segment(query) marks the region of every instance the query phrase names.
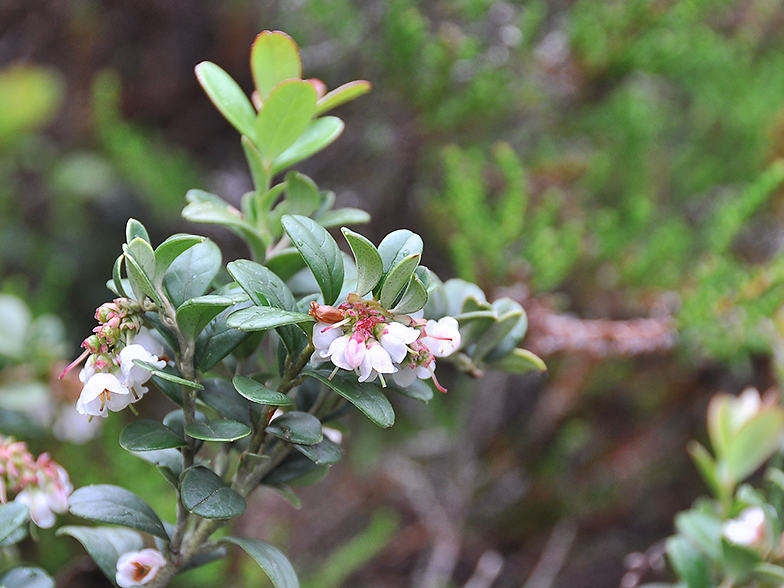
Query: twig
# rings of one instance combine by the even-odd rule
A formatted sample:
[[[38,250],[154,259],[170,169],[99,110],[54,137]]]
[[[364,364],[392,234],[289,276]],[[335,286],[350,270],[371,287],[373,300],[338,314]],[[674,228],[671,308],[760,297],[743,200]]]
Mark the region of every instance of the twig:
[[[498,577],[504,564],[504,559],[497,551],[491,550],[484,553],[480,558],[473,574],[463,588],[490,588]]]
[[[550,588],[560,572],[577,534],[577,524],[570,520],[563,520],[557,524],[544,548],[541,556],[533,571],[522,588]]]

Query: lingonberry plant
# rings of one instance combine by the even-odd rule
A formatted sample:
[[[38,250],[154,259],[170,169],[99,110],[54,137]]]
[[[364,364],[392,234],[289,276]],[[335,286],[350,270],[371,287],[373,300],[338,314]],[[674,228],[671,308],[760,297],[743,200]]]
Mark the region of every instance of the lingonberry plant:
[[[254,184],[237,209],[216,195],[191,189],[182,215],[191,222],[219,224],[237,233],[248,245],[251,259],[231,261],[224,272],[221,249],[206,237],[177,233],[154,248],[144,226],[133,218],[127,224],[126,239],[107,285],[117,297],[96,309],[97,326],[82,344],[84,352],[68,369],[78,368],[83,389],[74,409],[87,419],[100,418],[144,400],[145,393],[163,393],[178,407],[160,420],[135,419],[120,433],[120,446],[149,460],[176,491],[176,521],[162,521],[148,504],[129,489],[111,485],[92,485],[73,491],[65,471],[45,455],[34,460],[19,441],[0,441],[3,488],[17,493],[14,501],[0,507],[0,543],[9,545],[25,537],[29,517],[40,526],[54,525],[54,513],[65,511],[102,526],[65,526],[57,532],[78,540],[106,576],[118,586],[165,586],[178,573],[223,557],[232,543],[249,553],[278,588],[298,587],[295,570],[279,549],[256,539],[214,533],[245,512],[247,496],[262,485],[292,496],[289,483],[312,481],[343,456],[340,444],[324,434],[329,425],[355,408],[377,425],[390,428],[396,418],[388,394],[400,394],[429,402],[435,389],[447,391],[436,376],[436,363],[447,362],[474,377],[491,368],[519,373],[546,369],[538,357],[517,347],[528,327],[523,307],[506,297],[489,303],[479,287],[459,279],[442,282],[421,264],[423,241],[405,228],[388,234],[378,245],[344,226],[370,221],[367,213],[356,209],[333,209],[334,196],[301,173],[289,170],[278,184],[273,181],[288,168],[327,147],[343,130],[342,120],[323,113],[370,90],[369,83],[356,80],[327,93],[320,80],[303,80],[298,47],[281,32],[262,32],[253,44],[250,62],[256,90],[249,99],[231,77],[217,65],[205,61],[196,67],[197,79],[220,112],[238,130]],[[0,579],[0,585],[16,586],[20,577],[47,578],[39,568],[17,568]],[[328,229],[339,226],[352,256],[343,253]]]

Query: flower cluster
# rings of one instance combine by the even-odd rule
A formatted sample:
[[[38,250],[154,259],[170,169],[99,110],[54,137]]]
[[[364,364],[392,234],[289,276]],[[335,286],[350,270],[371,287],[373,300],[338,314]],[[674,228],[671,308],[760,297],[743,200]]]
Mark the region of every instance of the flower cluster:
[[[162,554],[155,549],[149,548],[139,551],[135,551],[127,552],[121,555],[117,562],[116,583],[121,588],[130,588],[131,586],[146,585],[154,579],[161,567],[165,565],[165,560]]]
[[[0,437],[0,502],[7,503],[9,490],[16,493],[15,501],[26,505],[30,510],[31,519],[40,527],[48,528],[54,525],[56,513],[64,513],[68,511],[68,499],[73,489],[68,473],[46,453],[39,455],[37,460],[29,451],[26,443],[17,441],[10,437]]]
[[[444,317],[438,321],[422,319],[421,312],[412,315],[394,314],[385,309],[376,300],[364,300],[356,294],[350,294],[345,304],[335,307],[312,303],[310,313],[317,321],[313,330],[313,342],[315,349],[310,360],[313,366],[328,359],[339,369],[354,371],[359,377],[359,382],[372,381],[378,377],[385,386],[384,374],[390,374],[397,385],[408,387],[418,378],[425,379],[432,378],[439,390],[446,391],[438,382],[435,376],[435,358],[449,356],[462,344],[457,322],[453,317]]]
[[[93,335],[85,339],[81,346],[86,350],[67,368],[66,372],[86,359],[86,363],[78,376],[84,385],[75,408],[80,414],[107,417],[108,410],[119,411],[141,398],[148,389],[143,385],[150,379],[150,372],[135,364],[133,360],[139,360],[160,368],[166,366],[162,347],[149,330],[141,326],[141,310],[136,302],[125,298],[119,298],[98,308],[95,316],[99,323],[93,330]]]

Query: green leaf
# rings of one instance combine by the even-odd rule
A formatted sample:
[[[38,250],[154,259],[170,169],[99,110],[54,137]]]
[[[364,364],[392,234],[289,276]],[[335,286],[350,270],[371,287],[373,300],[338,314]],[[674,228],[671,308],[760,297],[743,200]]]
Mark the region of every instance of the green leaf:
[[[317,186],[313,180],[307,176],[296,171],[291,170],[285,175],[286,192],[286,196],[285,200],[287,213],[305,216],[310,216],[314,213],[319,210],[321,203],[321,197]]]
[[[415,381],[410,385],[406,387],[399,386],[393,380],[387,381],[387,389],[402,395],[428,404],[433,398],[433,389],[425,380],[415,379]]]
[[[144,273],[151,281],[155,274],[156,261],[154,252],[150,244],[145,240],[140,237],[136,237],[127,245],[127,249],[137,262]]]
[[[410,314],[423,309],[427,302],[428,296],[426,288],[418,278],[414,275],[412,276],[407,288],[398,302],[395,307],[391,310],[396,313],[403,314]]]
[[[524,314],[521,308],[520,310],[508,312],[500,316],[482,333],[470,354],[474,364],[480,364],[485,358],[519,323]]]
[[[118,257],[113,265],[112,276],[113,291],[119,296],[127,297],[127,294],[123,285],[122,272],[122,266],[124,258],[124,254]]]
[[[54,579],[47,574],[43,569],[37,567],[27,566],[19,566],[11,569],[5,573],[0,578],[0,585],[3,588],[55,588],[55,584]]]
[[[18,502],[12,501],[0,506],[0,544],[3,544],[21,528],[25,527],[29,517],[29,510],[27,506]]]
[[[283,414],[274,419],[266,428],[267,432],[281,439],[292,443],[299,444],[312,445],[321,442],[323,436],[321,423],[318,418],[308,413],[299,411],[291,411]]]
[[[227,519],[239,516],[246,510],[246,501],[228,486],[212,471],[204,467],[199,466],[188,470],[184,475],[182,481],[181,498],[184,506],[189,512],[208,519]]]
[[[760,563],[761,556],[755,549],[730,542],[726,537],[721,537],[721,542],[722,554],[721,561],[724,567],[725,573],[735,579],[737,585],[741,585],[750,575],[755,566]]]
[[[120,445],[127,450],[131,451],[140,452],[157,450],[180,447],[185,445],[184,440],[176,435],[168,428],[157,421],[144,419],[132,422],[125,427],[122,431],[119,438]]]
[[[383,271],[386,273],[396,266],[404,259],[413,255],[417,254],[421,255],[423,250],[423,243],[420,236],[408,230],[403,229],[392,232],[383,239],[378,248],[383,264]]]
[[[142,300],[146,294],[158,307],[163,307],[163,303],[158,293],[155,289],[150,278],[131,253],[127,245],[123,245],[126,270],[133,292],[137,300]]]
[[[248,426],[257,419],[251,418],[250,406],[248,400],[238,393],[230,381],[223,378],[208,378],[201,381],[205,388],[198,392],[199,399],[225,417],[232,420],[241,422]]]
[[[264,161],[271,165],[274,160],[292,146],[308,127],[314,115],[316,106],[316,91],[312,84],[301,80],[288,80],[276,86],[270,93],[256,119],[255,124],[256,135],[254,143],[257,147]]]
[[[302,75],[302,66],[298,47],[291,37],[280,31],[264,31],[257,36],[252,46],[250,61],[252,74],[255,86],[264,102],[275,87],[282,82],[291,79],[299,79]]]
[[[184,234],[175,234],[168,238],[155,249],[156,272],[155,273],[154,283],[158,284],[162,283],[164,274],[174,260],[189,248],[206,240],[206,237]]]
[[[233,306],[236,302],[234,299],[222,296],[212,295],[206,295],[186,300],[177,310],[176,313],[176,320],[182,334],[189,339],[195,339],[208,324],[219,314],[229,306]]]
[[[270,178],[265,167],[261,153],[247,136],[243,135],[241,138],[241,143],[252,178],[254,187],[257,192],[263,192],[267,190],[267,186]]]
[[[695,510],[690,510],[676,514],[675,521],[676,529],[704,554],[714,560],[718,560],[721,556],[722,521],[718,516]]]
[[[666,543],[667,553],[673,567],[680,577],[685,581],[688,588],[711,588],[709,569],[707,563],[701,554],[684,538],[680,536],[673,536],[668,539]]]
[[[359,383],[354,375],[338,371],[330,380],[330,372],[326,370],[310,370],[304,374],[316,378],[352,403],[372,421],[379,426],[386,428],[394,425],[395,417],[393,408],[379,387],[370,383]]]
[[[191,437],[207,441],[219,441],[226,442],[235,441],[250,435],[251,430],[247,425],[233,420],[223,419],[219,419],[204,422],[192,423],[185,427],[185,433]]]
[[[122,526],[153,535],[168,542],[169,538],[161,521],[149,505],[129,490],[117,486],[101,484],[82,487],[73,492],[69,500],[69,510],[71,514],[91,521]]]
[[[184,414],[182,409],[177,409],[164,416],[163,420],[163,424],[175,433],[180,438],[184,439]],[[206,422],[208,419],[203,413],[197,410],[195,413],[195,422]]]
[[[293,400],[284,394],[270,389],[258,382],[246,376],[235,376],[232,382],[237,391],[245,398],[255,403],[273,406],[289,406],[293,405]]]
[[[142,538],[137,532],[126,529],[101,527],[65,526],[57,530],[56,535],[68,535],[80,542],[92,559],[111,582],[116,586],[116,566],[120,555],[130,551],[140,551],[144,546]]]
[[[353,208],[342,208],[340,209],[332,210],[322,213],[316,217],[317,222],[326,228],[348,225],[361,224],[367,224],[371,219],[370,215],[364,210]]]
[[[317,464],[324,465],[331,465],[337,463],[342,458],[343,453],[339,445],[329,439],[324,437],[320,443],[309,445],[295,444],[294,447],[301,453]]]
[[[717,476],[717,471],[715,459],[702,445],[695,441],[690,441],[687,447],[689,453],[703,478],[711,491],[717,497],[722,495],[722,489]]]
[[[297,249],[292,247],[283,249],[275,255],[266,259],[265,266],[271,271],[277,275],[283,280],[288,280],[301,270],[305,268],[306,264],[303,258]]]
[[[533,371],[548,372],[547,367],[543,360],[531,352],[521,348],[515,348],[501,359],[493,362],[488,365],[490,369],[503,371],[515,374],[524,374]]]
[[[753,574],[767,585],[784,585],[784,567],[769,563],[763,562],[753,566]]]
[[[323,295],[325,304],[330,305],[338,298],[343,284],[344,272],[342,256],[337,244],[325,229],[315,221],[306,217],[295,215],[285,215],[281,220],[285,231],[301,254],[313,273]]]
[[[222,255],[219,247],[212,240],[206,240],[201,243],[193,245],[176,258],[165,272],[163,279],[163,283],[174,306],[179,308],[185,301],[202,296],[209,290],[212,282],[222,267]]]
[[[226,537],[219,540],[237,545],[253,558],[267,575],[276,588],[299,588],[299,582],[291,564],[282,552],[269,544],[253,539]]]
[[[173,383],[195,389],[201,389],[204,387],[199,383],[190,381],[181,377],[162,370],[151,364],[134,358],[133,362],[136,365],[143,368],[151,373],[155,376]]]
[[[379,252],[369,239],[344,227],[341,230],[347,241],[351,249],[355,259],[357,268],[357,284],[355,293],[360,296],[364,296],[374,288],[383,274],[383,264]]]
[[[385,308],[392,308],[408,286],[410,280],[419,262],[421,255],[417,253],[404,258],[390,269],[386,274],[381,290],[380,301]]]
[[[498,313],[500,318],[511,312],[520,313],[517,323],[508,332],[492,349],[485,357],[484,361],[491,362],[498,360],[510,353],[519,344],[526,334],[528,327],[528,318],[521,304],[507,297],[503,297],[496,300],[492,303],[493,310]]]
[[[133,218],[129,218],[126,225],[126,242],[130,244],[135,238],[140,238],[149,244],[151,243],[149,235],[143,224],[139,221]]]
[[[232,77],[217,65],[211,62],[206,61],[198,64],[195,69],[197,79],[209,98],[225,118],[242,134],[254,138],[255,134],[254,125],[256,113],[249,99]]]
[[[224,226],[232,230],[245,240],[253,251],[262,252],[266,249],[267,244],[263,242],[255,227],[246,221],[244,215],[237,209],[229,204],[219,197],[201,190],[191,189],[186,195],[186,200],[190,203],[182,210],[182,216],[189,221],[199,223],[211,223]]]
[[[250,337],[251,333],[230,328],[226,324],[227,317],[236,309],[230,308],[221,313],[208,324],[196,340],[195,361],[198,368],[202,373],[211,369],[229,354]]]
[[[371,83],[364,80],[357,80],[342,85],[328,93],[318,100],[316,114],[318,116],[342,104],[355,99],[369,92],[372,88]]]
[[[740,482],[757,470],[761,465],[775,453],[779,446],[781,436],[784,431],[784,411],[776,407],[768,409],[763,409],[744,425],[740,429],[730,443],[726,460],[727,467],[732,480]]]
[[[260,306],[273,306],[285,310],[292,311],[296,309],[296,302],[293,295],[284,282],[267,268],[254,262],[246,260],[238,260],[227,264],[227,270],[238,284],[248,295],[253,303]]]
[[[263,479],[263,483],[267,485],[278,486],[284,484],[306,485],[310,482],[312,482],[314,477],[319,477],[321,472],[328,467],[317,464],[307,457],[299,453],[292,453],[283,460],[283,462]]]
[[[275,174],[321,151],[337,139],[344,129],[344,123],[338,117],[328,116],[312,121],[306,129],[299,136],[294,143],[276,158],[272,167],[272,173]]]
[[[287,311],[273,307],[260,306],[242,309],[235,312],[228,316],[227,323],[229,327],[249,331],[260,331],[278,327],[285,325],[294,324],[305,322],[312,322],[314,319],[307,314]]]

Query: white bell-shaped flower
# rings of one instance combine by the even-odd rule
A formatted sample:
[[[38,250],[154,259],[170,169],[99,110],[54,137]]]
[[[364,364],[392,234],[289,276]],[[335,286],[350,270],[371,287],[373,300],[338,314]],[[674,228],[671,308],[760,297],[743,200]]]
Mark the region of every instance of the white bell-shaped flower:
[[[117,561],[116,581],[120,588],[132,588],[130,586],[145,585],[151,582],[156,576],[158,572],[165,564],[165,559],[161,553],[155,549],[149,548],[139,551],[127,552],[121,555]]]

